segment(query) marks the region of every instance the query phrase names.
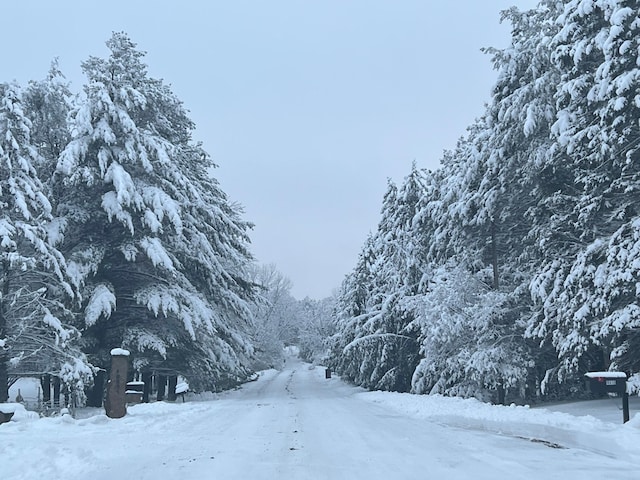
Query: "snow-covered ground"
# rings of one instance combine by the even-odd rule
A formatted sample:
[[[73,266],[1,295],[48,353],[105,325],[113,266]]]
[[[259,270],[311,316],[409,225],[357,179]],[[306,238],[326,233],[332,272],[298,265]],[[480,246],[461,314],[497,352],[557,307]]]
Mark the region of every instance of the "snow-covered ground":
[[[640,479],[640,415],[634,415],[639,402],[632,402],[632,421],[622,426],[619,401],[609,400],[552,407],[557,410],[491,406],[469,400],[364,391],[344,384],[338,378],[324,379],[324,368],[312,368],[291,358],[283,371],[265,371],[258,380],[210,400],[171,404],[162,402],[132,406],[124,419],[110,420],[98,410],[79,412],[89,418],[75,419],[69,416],[31,420],[16,413],[17,420],[0,426],[0,463],[2,480],[55,478],[100,480],[105,479],[303,479],[492,479]],[[612,417],[608,422],[595,417],[602,413]],[[579,416],[585,407],[592,416]]]

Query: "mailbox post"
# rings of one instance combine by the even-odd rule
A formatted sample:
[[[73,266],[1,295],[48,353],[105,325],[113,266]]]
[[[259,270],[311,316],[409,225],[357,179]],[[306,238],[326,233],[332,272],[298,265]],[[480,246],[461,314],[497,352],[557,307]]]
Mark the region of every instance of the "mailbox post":
[[[623,372],[589,372],[584,375],[588,378],[588,386],[590,391],[597,394],[610,393],[614,393],[620,395],[622,398],[623,410],[623,423],[628,422],[630,417],[629,410],[629,403],[626,383],[627,375]]]

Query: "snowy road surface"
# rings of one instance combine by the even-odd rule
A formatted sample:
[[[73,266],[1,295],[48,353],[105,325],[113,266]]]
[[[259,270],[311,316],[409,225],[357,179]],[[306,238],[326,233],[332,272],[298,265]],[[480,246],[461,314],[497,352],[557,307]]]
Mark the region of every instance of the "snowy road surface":
[[[158,403],[132,407],[124,419],[112,420],[100,415],[82,420],[63,418],[16,422],[0,426],[0,467],[2,480],[55,478],[76,479],[297,479],[511,479],[640,479],[640,456],[632,449],[616,453],[617,448],[600,448],[587,441],[582,447],[553,448],[543,443],[530,441],[526,425],[516,432],[513,425],[504,432],[490,431],[474,423],[435,421],[403,413],[401,408],[390,408],[382,400],[402,397],[378,397],[347,385],[336,378],[325,380],[324,369],[314,369],[291,358],[284,372],[265,371],[259,379],[213,401],[170,404]],[[567,424],[566,438],[582,435]],[[632,437],[638,439],[636,424]]]

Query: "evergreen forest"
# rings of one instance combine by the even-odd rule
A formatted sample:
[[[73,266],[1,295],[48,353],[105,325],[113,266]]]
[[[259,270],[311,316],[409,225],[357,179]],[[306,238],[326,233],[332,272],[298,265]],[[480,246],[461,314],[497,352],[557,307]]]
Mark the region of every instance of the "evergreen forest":
[[[626,372],[637,391],[640,366],[640,12],[640,2],[619,0],[542,0],[533,11],[504,10],[503,21],[511,22],[511,45],[504,49],[487,49],[498,76],[484,114],[473,123],[450,151],[445,152],[436,172],[414,167],[399,186],[389,183],[376,230],[365,240],[352,272],[347,275],[336,298],[336,333],[328,341],[330,364],[346,378],[366,388],[476,397],[497,402],[567,397],[584,393],[584,372],[613,370]]]
[[[511,40],[507,49],[484,48],[496,71],[496,81],[485,109],[431,172],[415,165],[399,185],[389,181],[376,227],[364,241],[353,267],[331,298],[294,300],[290,282],[273,265],[259,266],[250,249],[251,224],[215,178],[215,162],[194,136],[195,124],[168,84],[149,75],[144,54],[123,31],[107,40],[108,58],[89,57],[81,66],[87,80],[80,93],[74,93],[54,60],[45,79],[24,84],[0,82],[0,402],[7,401],[10,379],[31,374],[54,374],[81,402],[109,365],[111,348],[130,350],[133,372],[183,376],[195,391],[218,391],[247,381],[255,371],[282,366],[284,347],[296,345],[305,360],[324,364],[354,384],[370,389],[470,397],[498,403],[566,398],[584,395],[584,372],[610,370],[627,372],[633,392],[640,389],[640,0],[541,0],[535,9],[502,11],[502,21],[511,24]]]

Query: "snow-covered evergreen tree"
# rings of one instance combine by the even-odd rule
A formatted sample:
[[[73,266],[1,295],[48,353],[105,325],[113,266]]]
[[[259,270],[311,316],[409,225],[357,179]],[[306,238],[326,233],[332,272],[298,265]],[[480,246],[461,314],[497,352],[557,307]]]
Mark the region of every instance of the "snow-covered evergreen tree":
[[[23,100],[25,113],[31,122],[31,141],[38,151],[43,163],[35,166],[41,179],[49,188],[56,168],[57,159],[70,140],[70,133],[68,119],[73,97],[67,80],[59,68],[58,59],[52,62],[46,78],[40,81],[30,81],[23,91]],[[55,200],[56,194],[52,193],[52,200]]]
[[[553,130],[555,142],[552,159],[555,165],[563,164],[570,173],[573,183],[554,225],[558,228],[563,243],[546,243],[546,258],[531,290],[542,306],[541,315],[531,332],[552,342],[562,359],[560,376],[576,370],[611,367],[636,371],[640,366],[638,327],[640,319],[637,297],[639,275],[637,262],[639,211],[638,200],[640,151],[638,144],[640,129],[637,119],[640,114],[638,53],[640,20],[637,1],[565,1],[564,10],[557,18],[560,30],[551,41],[555,66],[562,71],[562,81],[556,96],[558,115]]]
[[[476,124],[469,137],[470,143],[460,197],[455,208],[466,235],[466,248],[478,254],[475,269],[491,268],[491,279],[484,280],[496,291],[506,296],[500,306],[502,312],[498,319],[494,318],[492,326],[506,345],[505,352],[513,352],[513,358],[503,358],[504,363],[516,366],[525,363],[536,366],[519,377],[517,386],[523,391],[527,383],[532,391],[543,379],[549,364],[534,361],[540,356],[539,348],[524,337],[527,323],[532,317],[533,306],[528,288],[540,257],[535,242],[540,230],[548,232],[545,202],[559,182],[549,182],[547,156],[552,144],[550,137],[551,127],[556,118],[555,93],[561,75],[550,59],[549,39],[558,29],[554,15],[558,10],[558,1],[543,2],[534,10],[523,12],[513,8],[503,12],[503,20],[508,19],[513,27],[511,45],[504,50],[486,49],[492,55],[498,78],[485,114]],[[505,383],[515,387],[513,377]],[[497,382],[494,386],[500,393],[502,386]]]
[[[191,138],[194,126],[181,103],[162,81],[149,77],[143,55],[125,33],[114,33],[107,45],[111,52],[107,59],[92,57],[82,64],[88,79],[84,94],[73,112],[71,140],[59,157],[57,170],[61,184],[69,191],[60,201],[59,212],[71,225],[64,242],[75,286],[82,291],[87,351],[104,364],[112,347],[124,346],[135,353],[137,369],[178,372],[188,376],[193,385],[211,388],[237,382],[245,376],[252,347],[248,339],[249,304],[254,294],[246,270],[252,260],[248,248],[248,223],[241,218],[242,210],[230,201],[211,175],[213,164],[209,155]]]
[[[73,324],[73,316],[68,307],[68,301],[74,294],[72,287],[65,280],[65,260],[55,245],[61,239],[60,223],[52,221],[52,208],[45,189],[36,172],[36,167],[44,163],[31,139],[31,123],[24,112],[21,91],[16,84],[0,84],[0,202],[1,206],[0,229],[0,402],[7,400],[7,376],[10,370],[54,373],[60,375],[69,388],[81,392],[85,383],[91,379],[92,373],[77,345],[78,331]]]
[[[450,395],[471,396],[489,400],[497,388],[521,387],[523,381],[527,376],[528,360],[523,349],[514,341],[511,325],[504,322],[502,317],[508,313],[507,303],[508,295],[494,290],[483,281],[484,271],[473,276],[465,266],[453,261],[434,272],[430,292],[414,299],[416,315],[415,326],[420,332],[420,351],[422,359],[413,376],[412,389],[415,393],[437,393]]]
[[[504,387],[517,387],[522,394],[530,373],[533,344],[523,337],[532,305],[527,287],[535,269],[535,222],[543,216],[537,204],[546,193],[539,188],[546,152],[552,142],[549,135],[555,116],[555,89],[559,74],[551,65],[548,42],[557,27],[553,22],[558,2],[548,1],[532,12],[506,11],[503,16],[512,23],[512,46],[502,51],[489,49],[500,76],[485,114],[472,125],[453,151],[445,153],[440,170],[421,178],[418,197],[407,216],[402,205],[403,194],[389,190],[385,199],[380,226],[374,238],[375,261],[369,270],[372,278],[367,284],[368,304],[358,317],[339,316],[339,333],[346,328],[352,335],[343,352],[353,350],[354,363],[360,367],[350,377],[359,384],[381,388],[370,373],[385,370],[381,358],[389,359],[388,343],[381,335],[413,338],[419,332],[423,357],[413,382],[415,391],[429,391],[438,383],[440,391],[461,393],[489,389],[504,391]],[[462,342],[464,355],[455,357],[456,364],[444,368],[429,345],[451,345],[457,343],[445,333],[456,325],[467,328],[468,342]],[[463,300],[465,315],[446,315],[433,302],[444,301],[443,290],[456,298],[458,294],[447,278],[455,278],[473,290]],[[415,380],[430,369],[438,380]],[[387,348],[384,352],[375,345],[374,339]],[[402,327],[398,331],[388,328],[394,323]],[[394,358],[391,363],[403,363]]]
[[[404,298],[417,293],[422,275],[421,267],[417,263],[415,239],[411,230],[418,203],[423,194],[423,174],[415,167],[399,189],[391,182],[383,200],[382,219],[370,246],[365,248],[355,272],[356,277],[370,277],[366,299],[361,308],[350,308],[357,315],[349,315],[349,309],[340,306],[340,324],[336,337],[340,340],[333,348],[332,361],[341,373],[356,384],[371,388],[405,391],[409,390],[412,372],[417,363],[418,345],[412,332],[407,330],[413,319],[411,309],[405,308]],[[356,291],[363,285],[357,285],[355,291],[351,290],[347,279],[340,304],[346,301],[345,294]],[[344,328],[352,330],[345,336]],[[351,339],[345,344],[345,338]]]
[[[376,257],[373,235],[369,235],[359,255],[354,269],[344,279],[337,294],[335,308],[336,330],[335,334],[331,336],[328,342],[330,353],[329,365],[346,379],[353,382],[358,382],[361,360],[358,349],[347,348],[355,339],[361,326],[368,318],[367,309],[373,287],[374,276],[373,267]]]

